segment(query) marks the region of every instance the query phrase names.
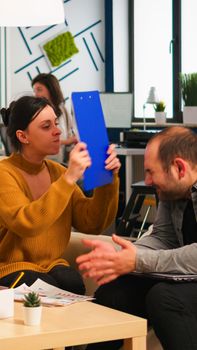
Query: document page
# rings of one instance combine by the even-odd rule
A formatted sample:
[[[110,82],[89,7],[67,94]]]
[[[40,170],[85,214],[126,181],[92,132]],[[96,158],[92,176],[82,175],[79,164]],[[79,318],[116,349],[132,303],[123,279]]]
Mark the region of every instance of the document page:
[[[29,292],[33,291],[39,294],[41,301],[42,305],[53,306],[64,306],[77,302],[91,300],[94,298],[89,296],[80,295],[67,291],[61,289],[49,284],[45,282],[40,279],[37,279],[29,288],[25,283],[16,288],[14,288],[14,300],[17,301],[23,301],[24,299],[24,295],[28,293]]]

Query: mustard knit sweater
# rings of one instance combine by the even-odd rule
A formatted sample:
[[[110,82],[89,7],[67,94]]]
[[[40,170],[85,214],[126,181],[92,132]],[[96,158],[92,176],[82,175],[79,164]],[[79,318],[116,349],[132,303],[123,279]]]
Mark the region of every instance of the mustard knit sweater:
[[[50,174],[52,184],[47,192],[42,195],[39,199],[33,200],[30,189],[27,184],[19,169],[21,169],[31,174],[39,173],[41,167],[28,162],[18,154],[14,153],[8,158],[0,161],[0,279],[8,274],[19,270],[28,269],[41,272],[47,272],[53,267],[58,264],[68,265],[67,261],[61,258],[69,241],[72,226],[77,230],[81,232],[99,234],[104,229],[109,226],[115,217],[117,211],[118,201],[118,191],[119,183],[118,176],[115,176],[113,183],[96,189],[92,198],[85,197],[77,185],[69,185],[63,175],[66,170],[63,166],[50,160],[45,160],[44,162],[48,169]]]

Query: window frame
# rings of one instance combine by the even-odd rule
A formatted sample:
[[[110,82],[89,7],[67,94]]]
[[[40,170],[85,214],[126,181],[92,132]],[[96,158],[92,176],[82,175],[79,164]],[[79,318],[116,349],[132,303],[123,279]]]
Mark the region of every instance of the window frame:
[[[167,122],[172,123],[182,123],[183,121],[182,117],[181,104],[181,94],[179,74],[181,71],[181,0],[172,0],[172,36],[171,43],[172,57],[172,90],[173,94],[172,101],[173,105],[172,107],[173,113],[173,117],[167,120]],[[128,10],[130,15],[129,24],[130,22],[129,31],[129,41],[134,44],[134,0],[129,0],[129,8]],[[131,46],[129,64],[130,77],[131,85],[130,87],[132,90],[135,97],[134,84],[134,75],[133,73],[135,68],[134,65],[134,46],[132,43]],[[138,118],[134,116],[134,110],[133,113],[133,122],[142,122],[142,118]],[[152,118],[147,121],[151,122],[155,120]]]
[[[173,117],[167,120],[167,122],[172,123],[182,123],[183,121],[182,117],[181,102],[181,94],[179,74],[181,71],[181,0],[172,0],[172,38],[171,42],[172,56],[172,90],[173,94],[172,103]],[[105,53],[106,57],[105,76],[106,88],[106,92],[113,92],[114,81],[113,74],[113,21],[112,17],[113,5],[113,0],[105,0],[105,23],[106,49]],[[134,116],[135,94],[134,88],[135,84],[134,77],[134,10],[134,0],[128,0],[128,21],[129,43],[129,65],[128,69],[129,79],[129,92],[133,92],[133,107],[132,116],[133,122],[142,122],[142,118],[138,118]],[[153,118],[148,121],[154,121]]]

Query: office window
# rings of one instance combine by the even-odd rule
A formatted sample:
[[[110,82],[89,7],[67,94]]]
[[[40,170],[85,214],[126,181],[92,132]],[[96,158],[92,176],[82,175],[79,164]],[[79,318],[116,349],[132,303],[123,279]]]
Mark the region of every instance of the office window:
[[[151,86],[155,86],[157,90],[160,99],[165,101],[166,107],[167,117],[172,119],[172,55],[170,51],[170,44],[172,37],[172,0],[134,0],[134,43],[133,47],[134,51],[134,84],[135,106],[134,114],[135,118],[142,118],[144,112],[146,118],[154,118],[154,111],[153,106],[147,104],[145,110],[143,107],[147,99],[149,90]]]
[[[196,40],[197,24],[196,19],[197,5],[197,1],[195,0],[182,0],[182,72],[184,73],[188,73],[197,72],[197,49]]]
[[[127,70],[129,57],[128,49],[129,51],[128,26],[128,0],[113,0],[113,21],[114,25],[113,28],[113,43],[114,75],[114,92],[127,92],[129,88],[129,81],[128,68]]]

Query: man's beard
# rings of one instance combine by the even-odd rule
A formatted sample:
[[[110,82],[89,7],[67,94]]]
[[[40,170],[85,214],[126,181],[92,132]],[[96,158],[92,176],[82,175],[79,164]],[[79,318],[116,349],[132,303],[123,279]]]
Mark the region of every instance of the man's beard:
[[[168,190],[164,191],[161,190],[156,188],[158,196],[160,200],[168,200],[173,201],[181,199],[188,198],[189,194],[190,194],[190,190],[189,189],[182,186],[176,185],[176,186]]]

